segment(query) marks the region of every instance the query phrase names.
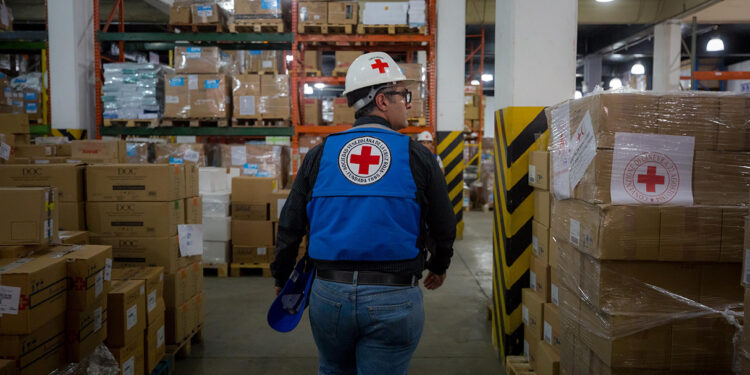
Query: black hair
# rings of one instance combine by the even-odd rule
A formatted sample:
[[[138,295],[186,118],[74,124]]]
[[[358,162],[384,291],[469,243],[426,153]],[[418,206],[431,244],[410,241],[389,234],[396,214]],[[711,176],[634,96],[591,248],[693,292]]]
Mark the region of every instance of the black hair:
[[[358,89],[351,92],[346,96],[348,106],[352,106],[359,100],[368,96],[372,87],[373,86],[369,86],[362,88]],[[369,103],[355,112],[355,119],[369,115],[376,107],[376,104],[374,98]],[[377,85],[376,88],[378,90],[386,86],[388,84]]]

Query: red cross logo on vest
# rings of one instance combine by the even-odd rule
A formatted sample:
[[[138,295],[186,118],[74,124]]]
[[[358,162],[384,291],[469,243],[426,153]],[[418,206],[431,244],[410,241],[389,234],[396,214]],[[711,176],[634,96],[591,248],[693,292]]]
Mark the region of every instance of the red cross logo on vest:
[[[371,66],[373,70],[379,70],[380,75],[385,73],[385,68],[389,67],[389,65],[388,64],[381,61],[381,59],[377,58],[375,60],[375,64],[372,64]]]
[[[654,193],[656,190],[656,185],[664,185],[665,181],[665,176],[661,175],[657,175],[656,170],[657,170],[656,166],[647,166],[647,174],[638,174],[638,183],[646,184],[646,192],[650,193]]]
[[[344,145],[339,153],[338,161],[340,170],[346,179],[355,184],[360,185],[368,185],[376,182],[385,176],[390,167],[391,159],[391,153],[389,147],[381,140],[377,138],[368,136],[364,136],[350,140]]]

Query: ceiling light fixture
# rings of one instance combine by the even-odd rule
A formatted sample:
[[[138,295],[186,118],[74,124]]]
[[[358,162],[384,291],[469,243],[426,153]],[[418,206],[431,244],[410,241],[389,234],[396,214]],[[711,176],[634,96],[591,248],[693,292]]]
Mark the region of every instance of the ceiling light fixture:
[[[574,94],[574,99],[581,99],[583,96],[582,92],[580,90],[576,90]]]
[[[308,84],[304,84],[304,94],[309,95],[313,94],[313,87],[309,86]]]
[[[481,80],[485,82],[488,82],[493,81],[494,78],[492,74],[482,74],[481,76]]]
[[[326,87],[327,86],[323,83],[315,83],[314,86],[316,89],[322,89]]]
[[[596,2],[601,3],[607,3],[615,1],[613,0],[596,0]]]
[[[639,62],[639,63],[634,64],[631,68],[631,74],[636,75],[641,75],[645,74],[645,69],[644,65]]]
[[[609,81],[609,88],[612,89],[617,89],[622,87],[622,81],[618,78],[614,78]]]
[[[293,60],[293,55],[289,54],[291,55],[286,55],[286,61],[288,62],[292,62]]]
[[[715,52],[722,51],[725,49],[724,44],[722,39],[718,37],[713,37],[713,38],[709,40],[707,44],[706,49],[708,52]]]
[[[479,80],[473,80],[469,83],[474,86],[479,86],[480,84]]]

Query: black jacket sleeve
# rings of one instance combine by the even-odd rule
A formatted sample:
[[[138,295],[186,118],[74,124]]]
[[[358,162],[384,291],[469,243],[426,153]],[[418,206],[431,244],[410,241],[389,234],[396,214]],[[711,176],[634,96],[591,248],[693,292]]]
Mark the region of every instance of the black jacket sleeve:
[[[308,197],[312,190],[312,182],[317,172],[322,148],[322,144],[315,147],[308,152],[298,172],[290,193],[282,210],[277,229],[277,242],[274,262],[269,265],[275,281],[275,285],[283,287],[295,266],[300,244],[309,227],[306,209]]]

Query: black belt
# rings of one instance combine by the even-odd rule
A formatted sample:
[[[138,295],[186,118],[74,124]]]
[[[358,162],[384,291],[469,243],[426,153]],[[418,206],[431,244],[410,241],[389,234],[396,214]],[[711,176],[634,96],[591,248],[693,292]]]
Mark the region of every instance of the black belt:
[[[317,277],[323,280],[348,284],[367,285],[400,286],[415,286],[417,278],[413,275],[395,274],[371,271],[349,271],[327,270],[317,270]]]

